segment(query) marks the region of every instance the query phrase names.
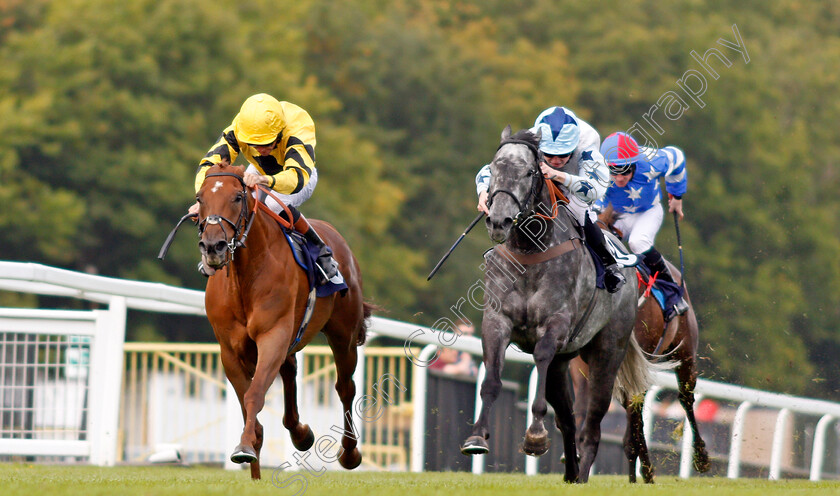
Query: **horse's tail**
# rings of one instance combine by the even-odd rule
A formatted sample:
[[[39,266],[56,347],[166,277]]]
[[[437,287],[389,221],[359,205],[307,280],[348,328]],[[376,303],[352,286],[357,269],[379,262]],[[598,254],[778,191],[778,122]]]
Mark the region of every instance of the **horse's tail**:
[[[363,322],[356,342],[357,346],[361,346],[365,344],[367,336],[367,331],[370,325],[370,317],[374,311],[382,311],[382,308],[372,303],[368,302],[363,302]]]
[[[652,370],[666,371],[671,370],[680,364],[679,362],[671,361],[654,364],[646,359],[633,333],[631,334],[626,354],[617,374],[615,383],[613,388],[612,397],[623,404],[628,402],[633,403],[641,402],[645,394],[653,382]]]

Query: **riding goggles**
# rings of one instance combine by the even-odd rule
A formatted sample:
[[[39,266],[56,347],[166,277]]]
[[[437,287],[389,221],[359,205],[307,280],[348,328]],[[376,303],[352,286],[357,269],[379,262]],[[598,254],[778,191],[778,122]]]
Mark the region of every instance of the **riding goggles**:
[[[543,155],[547,161],[555,157],[564,158],[566,158],[572,155],[573,151],[565,154],[555,155],[554,155],[543,152]]]
[[[631,174],[634,169],[635,163],[621,164],[622,165],[610,163],[609,162],[608,167],[611,175],[624,175]]]

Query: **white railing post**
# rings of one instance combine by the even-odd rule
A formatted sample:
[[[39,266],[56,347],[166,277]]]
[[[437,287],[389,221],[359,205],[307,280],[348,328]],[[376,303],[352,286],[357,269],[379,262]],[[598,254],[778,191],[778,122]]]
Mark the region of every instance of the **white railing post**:
[[[817,481],[821,479],[821,475],[825,452],[825,437],[828,427],[835,418],[831,415],[824,415],[818,422],[815,431],[810,476],[810,481]]]
[[[118,441],[120,394],[122,377],[123,347],[125,332],[126,306],[124,297],[112,297],[108,310],[95,310],[96,317],[95,332],[91,345],[87,409],[88,413],[88,421],[87,438],[90,443],[90,464],[110,467],[115,464]]]
[[[230,455],[241,440],[241,435],[244,428],[244,422],[242,412],[236,392],[230,381],[226,380],[226,399],[225,404],[226,412],[225,419],[224,468],[227,470],[236,470],[242,467],[230,460]]]
[[[413,395],[413,410],[411,440],[411,472],[423,472],[425,457],[425,434],[428,366],[416,366],[413,375],[412,387]],[[432,344],[428,344],[421,352],[417,360],[425,364],[436,352],[438,347]]]
[[[776,421],[772,445],[769,475],[769,480],[778,480],[780,477],[781,469],[782,451],[784,447],[786,425],[791,413],[789,409],[784,408],[779,411]]]
[[[535,399],[538,380],[539,376],[537,366],[533,367],[529,377],[528,394],[528,399],[526,407],[527,411],[526,424],[526,429],[528,429],[533,421],[533,414],[532,407]],[[526,455],[525,466],[527,475],[535,475],[538,473],[539,465],[539,457]]]
[[[480,395],[481,385],[485,378],[486,372],[485,364],[482,362],[480,366],[476,380],[475,406],[474,415],[474,423],[477,422],[480,415],[483,403]],[[472,455],[472,474],[483,474],[485,463],[485,455],[481,454],[482,455]]]
[[[727,478],[738,478],[740,474],[740,460],[742,445],[744,434],[744,427],[748,410],[751,408],[752,404],[746,400],[737,408],[732,428],[730,455],[727,474]]]
[[[107,374],[104,382],[106,401],[102,406],[103,412],[101,430],[102,428],[102,461],[104,465],[112,466],[116,463],[119,438],[119,421],[120,397],[123,373],[124,347],[127,311],[126,297],[116,296],[111,299],[107,314],[108,328],[106,333],[100,334],[95,340],[106,336],[105,345]],[[98,408],[94,404],[92,408]]]
[[[364,346],[357,346],[357,363],[353,375],[353,379],[356,389],[356,393],[353,404],[351,408],[351,414],[356,432],[358,437],[357,442],[360,447],[363,442],[365,427],[365,422],[359,414],[360,409],[356,407],[358,401],[366,394],[365,389],[366,384],[365,379],[366,363]]]

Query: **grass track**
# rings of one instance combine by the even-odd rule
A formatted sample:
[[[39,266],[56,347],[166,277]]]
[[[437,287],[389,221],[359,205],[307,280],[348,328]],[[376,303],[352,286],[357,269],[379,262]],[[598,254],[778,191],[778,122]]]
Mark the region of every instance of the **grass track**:
[[[288,495],[327,496],[398,496],[455,495],[484,496],[515,495],[535,496],[560,494],[579,496],[619,494],[623,496],[646,495],[713,496],[840,495],[840,482],[813,482],[801,480],[772,481],[753,479],[696,478],[685,480],[669,477],[659,477],[654,485],[629,485],[624,476],[594,476],[588,485],[567,485],[559,475],[542,475],[531,477],[520,474],[487,474],[479,476],[465,473],[428,473],[422,474],[355,472],[330,472],[317,477],[305,472],[277,472],[276,487],[271,480],[272,470],[263,469],[263,481],[251,482],[246,471],[231,471],[202,467],[123,467],[105,468],[82,466],[59,466],[16,464],[0,464],[0,496],[127,495],[220,495],[255,496],[261,495],[284,496]]]

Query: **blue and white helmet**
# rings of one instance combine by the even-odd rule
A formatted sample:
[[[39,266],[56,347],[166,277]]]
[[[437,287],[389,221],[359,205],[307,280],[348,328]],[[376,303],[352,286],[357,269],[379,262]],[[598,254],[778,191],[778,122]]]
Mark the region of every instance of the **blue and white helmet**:
[[[580,137],[580,128],[575,114],[564,107],[555,106],[544,110],[537,118],[531,131],[535,133],[542,132],[539,148],[544,153],[551,155],[566,155],[572,153],[578,145]]]

